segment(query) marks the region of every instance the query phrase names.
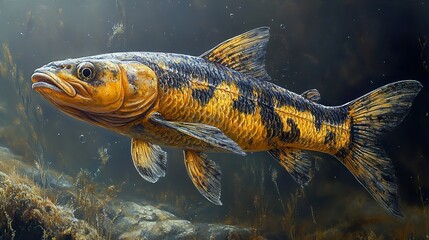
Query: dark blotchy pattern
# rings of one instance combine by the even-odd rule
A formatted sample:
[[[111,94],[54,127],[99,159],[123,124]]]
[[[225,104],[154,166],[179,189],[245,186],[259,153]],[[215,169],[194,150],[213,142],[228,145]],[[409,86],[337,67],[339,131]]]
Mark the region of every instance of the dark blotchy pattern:
[[[256,109],[256,105],[255,102],[244,96],[239,96],[238,100],[234,100],[233,106],[232,107],[237,110],[241,112],[246,114],[250,114],[254,113]]]
[[[200,102],[203,106],[207,104],[212,98],[214,94],[214,88],[211,88],[207,89],[193,89],[192,93],[192,97]]]
[[[256,110],[256,106],[255,97],[253,91],[255,86],[251,84],[247,81],[236,81],[235,83],[239,89],[239,93],[240,95],[238,99],[234,101],[233,106],[233,108],[237,110],[246,114],[250,114],[255,112]],[[257,81],[259,80],[255,80],[253,81]]]
[[[207,84],[210,87],[206,90],[193,90],[192,96],[202,104],[206,104],[213,98],[215,89],[222,83],[233,84],[239,89],[239,98],[233,102],[232,108],[246,114],[252,114],[259,112],[263,123],[266,127],[268,138],[278,137],[284,141],[291,142],[299,138],[299,130],[295,123],[288,121],[288,125],[292,127],[293,132],[287,133],[283,133],[283,124],[280,117],[275,111],[275,107],[289,106],[294,108],[301,112],[309,111],[315,118],[315,126],[317,130],[320,130],[322,124],[327,123],[335,125],[343,124],[348,116],[348,109],[345,107],[327,107],[310,101],[299,95],[295,94],[269,82],[261,81],[223,66],[217,63],[213,63],[201,58],[177,54],[159,53],[126,53],[115,57],[124,60],[128,59],[140,62],[152,68],[156,73],[159,79],[161,88],[166,90],[169,88],[179,89],[191,86],[191,79]],[[261,111],[256,111],[259,105]],[[162,65],[166,67],[161,68]]]
[[[335,141],[336,136],[334,132],[330,131],[326,134],[324,141],[324,143],[325,145]]]
[[[298,126],[293,119],[289,118],[288,117],[287,122],[288,126],[292,129],[288,132],[285,132],[283,131],[280,137],[280,141],[281,140],[284,142],[294,142],[298,140],[300,136],[300,131],[298,127]]]

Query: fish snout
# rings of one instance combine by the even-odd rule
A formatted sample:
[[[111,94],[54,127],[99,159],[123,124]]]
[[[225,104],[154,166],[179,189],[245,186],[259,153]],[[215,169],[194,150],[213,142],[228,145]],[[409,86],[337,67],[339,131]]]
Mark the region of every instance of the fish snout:
[[[31,77],[33,83],[31,88],[36,90],[43,89],[49,89],[56,92],[66,93],[68,96],[72,97],[76,96],[76,91],[73,87],[73,86],[68,83],[57,76],[54,72],[56,72],[52,66],[46,65],[42,67],[35,70],[35,71]]]

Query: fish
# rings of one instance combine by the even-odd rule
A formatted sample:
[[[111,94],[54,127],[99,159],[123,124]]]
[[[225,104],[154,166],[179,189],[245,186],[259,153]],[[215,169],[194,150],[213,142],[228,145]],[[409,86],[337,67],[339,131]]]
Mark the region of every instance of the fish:
[[[329,106],[319,104],[320,94],[316,89],[310,89],[299,95],[273,83],[265,68],[265,56],[269,39],[269,27],[259,27],[226,40],[199,56],[158,52],[117,52],[52,62],[37,69],[32,76],[32,88],[65,114],[91,124],[102,127],[131,138],[131,157],[137,171],[145,180],[154,183],[166,174],[167,154],[160,146],[174,147],[183,150],[184,161],[188,175],[198,191],[211,203],[221,206],[221,170],[218,164],[208,158],[207,153],[223,152],[244,155],[249,152],[267,151],[293,178],[301,186],[306,186],[314,174],[312,152],[321,152],[332,156],[342,163],[379,204],[394,216],[403,217],[398,201],[397,181],[391,160],[380,144],[381,138],[400,124],[407,114],[422,86],[417,80],[403,80],[387,84],[343,105]]]

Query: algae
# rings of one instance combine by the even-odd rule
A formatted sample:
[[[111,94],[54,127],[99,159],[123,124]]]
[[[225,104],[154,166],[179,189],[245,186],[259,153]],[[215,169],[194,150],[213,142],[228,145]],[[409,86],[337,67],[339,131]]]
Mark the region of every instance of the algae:
[[[0,228],[4,229],[3,236],[3,238],[12,239],[24,239],[28,238],[41,239],[53,238],[58,239],[101,239],[96,230],[85,221],[76,219],[71,210],[64,207],[58,206],[49,199],[41,196],[41,190],[29,180],[17,175],[10,176],[0,171],[0,210],[3,214],[0,214]]]

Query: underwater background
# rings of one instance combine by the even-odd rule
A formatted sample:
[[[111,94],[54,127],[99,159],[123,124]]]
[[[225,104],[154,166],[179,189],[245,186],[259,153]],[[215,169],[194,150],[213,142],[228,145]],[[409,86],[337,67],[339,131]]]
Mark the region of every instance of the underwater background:
[[[429,239],[429,36],[429,1],[399,0],[356,1],[288,0],[184,0],[180,1],[88,0],[0,0],[0,115],[0,239],[52,238],[69,229],[56,225],[64,223],[60,219],[48,220],[41,219],[55,209],[69,211],[71,219],[79,219],[88,230],[81,235],[69,233],[73,238],[128,239],[197,239],[204,238],[225,239]],[[318,89],[322,97],[320,103],[326,105],[341,105],[387,83],[405,79],[419,80],[424,86],[402,124],[384,138],[383,144],[394,165],[398,180],[400,203],[406,218],[392,217],[372,198],[339,161],[330,156],[316,154],[316,173],[309,185],[302,189],[277,162],[266,153],[253,153],[243,157],[231,154],[209,154],[210,158],[218,163],[222,170],[222,206],[215,206],[199,194],[188,177],[183,162],[182,150],[167,148],[168,162],[166,177],[153,184],[143,180],[135,169],[130,156],[130,139],[76,120],[61,113],[32,90],[30,76],[36,68],[52,61],[111,52],[142,51],[169,52],[198,55],[231,37],[260,26],[269,26],[271,35],[267,53],[266,67],[275,84],[297,93],[313,88]],[[145,220],[152,223],[139,229],[135,226],[144,220],[126,222],[127,216],[136,218],[149,213],[136,210],[136,205],[151,211]],[[49,201],[56,206],[39,211],[40,201]],[[5,197],[30,197],[17,205]],[[30,211],[24,211],[31,199],[35,204]],[[17,194],[30,192],[24,186],[34,190],[34,195]],[[166,225],[166,219],[175,224]]]

